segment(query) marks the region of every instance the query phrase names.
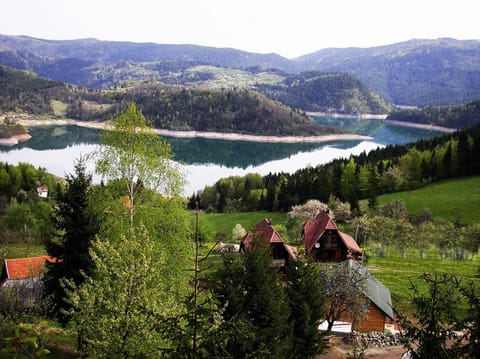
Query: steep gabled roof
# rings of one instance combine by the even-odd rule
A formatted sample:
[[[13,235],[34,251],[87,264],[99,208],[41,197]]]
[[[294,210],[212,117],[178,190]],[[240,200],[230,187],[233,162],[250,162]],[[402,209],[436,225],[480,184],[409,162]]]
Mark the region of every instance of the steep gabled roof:
[[[53,262],[55,260],[51,257],[47,256],[40,256],[38,257],[23,258],[9,259],[5,259],[3,267],[3,271],[2,278],[11,280],[15,280],[42,276],[45,272],[45,261]]]
[[[350,236],[340,231],[337,227],[335,223],[331,218],[326,211],[322,211],[313,219],[308,220],[304,223],[303,228],[304,241],[306,250],[309,251],[313,248],[318,239],[323,235],[326,230],[333,230],[337,232],[347,248],[348,249],[355,253],[361,253],[362,251],[354,239]]]
[[[350,259],[342,263],[349,269],[357,271],[366,277],[366,284],[364,293],[368,299],[384,313],[388,317],[393,320],[394,318],[391,296],[389,289],[380,282],[367,271],[368,270],[356,261]]]
[[[269,244],[280,243],[284,246],[290,257],[296,258],[297,254],[296,248],[286,245],[283,240],[281,236],[278,232],[273,226],[271,219],[265,219],[257,224],[254,232],[250,231],[241,239],[241,242],[247,250],[253,238],[259,238]]]

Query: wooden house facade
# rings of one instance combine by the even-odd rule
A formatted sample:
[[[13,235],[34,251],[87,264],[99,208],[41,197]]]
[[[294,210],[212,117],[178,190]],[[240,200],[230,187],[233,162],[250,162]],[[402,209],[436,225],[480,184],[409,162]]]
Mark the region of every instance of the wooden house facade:
[[[240,250],[241,253],[248,251],[254,238],[262,240],[269,246],[273,260],[273,264],[277,266],[284,266],[288,263],[290,259],[295,259],[297,255],[296,248],[293,247],[286,244],[278,232],[274,227],[271,219],[265,219],[256,225],[256,226],[254,231],[250,231],[241,239]]]
[[[340,231],[334,222],[326,211],[322,211],[313,219],[307,220],[302,227],[302,238],[304,242],[306,252],[316,261],[321,262],[341,262],[350,259],[357,259],[361,257],[362,253],[361,249],[353,238],[347,234]]]

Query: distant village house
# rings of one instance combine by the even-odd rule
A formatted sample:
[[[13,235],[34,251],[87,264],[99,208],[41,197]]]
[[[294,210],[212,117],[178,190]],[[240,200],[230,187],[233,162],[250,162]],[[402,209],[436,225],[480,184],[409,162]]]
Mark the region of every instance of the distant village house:
[[[42,198],[48,198],[48,188],[46,187],[37,187],[36,192],[37,190],[37,195]]]

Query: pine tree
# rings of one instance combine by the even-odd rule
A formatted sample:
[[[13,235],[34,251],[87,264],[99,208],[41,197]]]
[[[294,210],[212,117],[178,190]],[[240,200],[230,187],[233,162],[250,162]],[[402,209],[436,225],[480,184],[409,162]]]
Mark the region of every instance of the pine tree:
[[[319,331],[318,327],[324,315],[324,299],[320,283],[318,270],[313,263],[299,259],[291,262],[287,269],[288,284],[287,289],[287,294],[291,310],[290,317],[290,322],[293,323],[293,338],[291,358],[296,359],[314,358],[323,348],[322,341],[322,336]]]
[[[78,285],[84,281],[84,275],[90,275],[93,268],[93,263],[89,251],[93,239],[98,231],[98,224],[94,215],[89,206],[89,197],[92,178],[86,171],[85,159],[79,159],[75,164],[75,174],[67,175],[67,187],[65,192],[61,197],[57,206],[54,221],[58,235],[46,242],[46,248],[48,255],[56,259],[54,263],[47,263],[48,271],[44,278],[46,296],[52,303],[52,314],[59,317],[62,322],[66,323],[66,317],[61,314],[62,309],[68,309],[69,305],[64,300],[65,292],[60,280],[66,278]]]
[[[245,310],[251,322],[256,329],[255,342],[255,348],[259,353],[263,352],[268,353],[268,358],[284,358],[289,356],[291,347],[291,324],[289,323],[290,311],[285,291],[278,283],[279,277],[274,267],[272,267],[272,259],[269,248],[262,241],[254,239],[251,243],[251,250],[247,251],[244,262],[245,268]]]

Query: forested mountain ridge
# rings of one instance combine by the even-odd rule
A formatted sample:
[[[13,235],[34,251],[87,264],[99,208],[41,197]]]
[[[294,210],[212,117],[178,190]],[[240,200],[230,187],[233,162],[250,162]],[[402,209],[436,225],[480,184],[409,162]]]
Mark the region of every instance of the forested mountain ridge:
[[[85,121],[110,119],[126,107],[127,103],[134,101],[156,128],[179,130],[211,131],[260,135],[317,135],[338,133],[342,131],[318,125],[303,112],[275,102],[256,92],[248,90],[225,90],[199,89],[153,84],[145,84],[125,89],[103,91],[82,89],[37,77],[33,74],[0,66],[0,111],[19,111],[39,115],[48,115],[62,118],[66,117]]]
[[[399,105],[413,105],[417,106],[461,104],[480,97],[480,41],[447,39],[427,40],[413,40],[390,45],[368,48],[353,48],[325,49],[290,60],[275,54],[258,54],[227,48],[217,48],[192,45],[165,45],[150,43],[141,43],[102,41],[91,39],[60,41],[36,39],[28,37],[0,35],[0,64],[33,71],[44,77],[89,88],[108,88],[130,80],[140,81],[151,80],[180,84],[207,83],[212,76],[211,72],[196,71],[192,79],[190,70],[200,65],[208,65],[223,69],[259,69],[263,70],[276,69],[283,71],[283,76],[304,71],[345,72],[357,76],[387,101]]]
[[[324,73],[312,71],[293,75],[287,75],[282,83],[278,84],[258,84],[256,88],[269,97],[295,108],[300,108],[306,111],[319,112],[334,112],[346,114],[384,114],[389,112],[393,107],[356,77],[345,73]]]
[[[462,128],[472,126],[480,122],[480,100],[476,100],[468,103],[456,106],[440,106],[436,107],[430,106],[420,109],[398,109],[392,112],[387,118],[387,120],[400,121],[422,124],[443,126],[453,128]]]
[[[391,45],[368,48],[329,48],[293,59],[301,68],[322,71],[347,72],[355,75],[364,81],[387,100],[397,105],[413,105],[417,106],[458,104],[470,101],[480,97],[480,40],[473,40],[439,39],[435,40],[412,40]]]

